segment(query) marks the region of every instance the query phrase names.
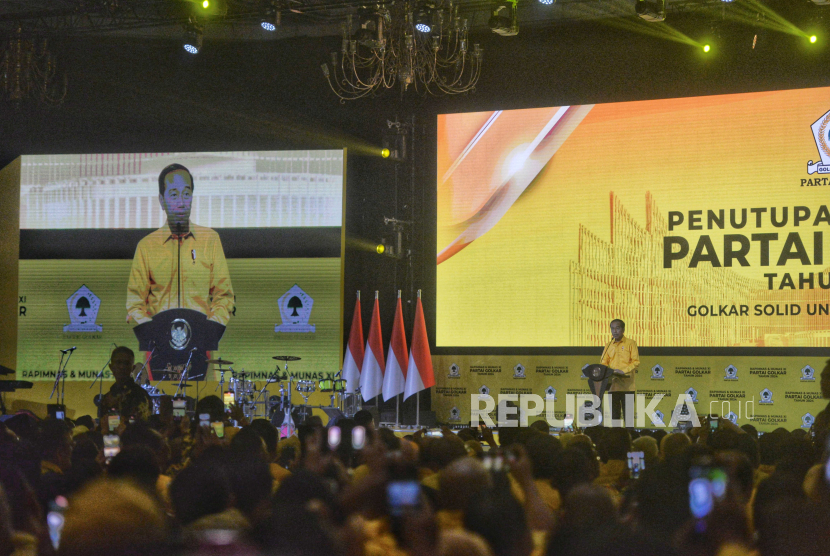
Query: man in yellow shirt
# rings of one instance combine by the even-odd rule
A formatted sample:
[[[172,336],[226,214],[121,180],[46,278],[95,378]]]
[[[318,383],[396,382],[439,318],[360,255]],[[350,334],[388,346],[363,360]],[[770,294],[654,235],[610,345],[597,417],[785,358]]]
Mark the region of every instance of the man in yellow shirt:
[[[609,391],[611,399],[612,419],[619,419],[625,416],[626,395],[630,394],[629,402],[634,404],[635,380],[635,374],[640,362],[638,348],[634,341],[624,336],[625,324],[621,319],[614,319],[610,324],[612,339],[606,347],[601,358],[601,364],[606,365],[612,369],[614,374]],[[631,411],[633,416],[633,405]]]
[[[180,164],[172,164],[163,169],[159,176],[159,201],[167,216],[166,224],[142,239],[136,250],[131,270],[126,301],[128,320],[136,325],[151,321],[155,315],[165,310],[182,308],[196,310],[206,315],[208,320],[226,326],[233,309],[234,301],[232,286],[222,245],[218,234],[212,229],[190,223],[191,204],[194,186],[189,170]]]

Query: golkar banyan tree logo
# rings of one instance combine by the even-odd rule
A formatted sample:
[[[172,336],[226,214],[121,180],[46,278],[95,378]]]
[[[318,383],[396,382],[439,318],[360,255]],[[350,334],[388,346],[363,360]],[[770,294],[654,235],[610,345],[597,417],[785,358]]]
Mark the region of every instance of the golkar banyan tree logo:
[[[830,136],[830,111],[829,111],[811,125],[812,132],[818,149],[821,161],[814,163],[810,159],[807,170],[810,175],[817,173],[822,174],[830,173]],[[811,185],[819,185],[817,184],[808,184]],[[801,184],[804,185],[804,180]]]

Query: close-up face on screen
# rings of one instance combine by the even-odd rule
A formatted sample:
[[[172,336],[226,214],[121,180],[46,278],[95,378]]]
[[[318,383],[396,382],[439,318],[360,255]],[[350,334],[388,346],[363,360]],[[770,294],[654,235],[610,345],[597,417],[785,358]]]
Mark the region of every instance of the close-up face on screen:
[[[190,360],[190,378],[218,378],[207,359],[225,357],[256,378],[264,378],[273,368],[272,355],[285,354],[301,357],[306,366],[336,371],[339,365],[341,286],[341,245],[344,173],[343,150],[297,151],[52,155],[22,157],[20,185],[20,261],[19,272],[18,377],[27,380],[53,380],[61,350],[74,345],[68,380],[92,380],[107,361],[114,344],[132,347],[140,364],[151,354],[150,372],[177,377]]]
[[[617,318],[626,321],[626,334],[636,337],[640,346],[691,348],[822,346],[826,336],[830,280],[825,252],[830,218],[824,174],[830,162],[827,89],[817,88],[690,98],[440,115],[438,121],[437,166],[437,271],[436,342],[437,346],[574,347],[601,345],[608,336],[608,322]]]

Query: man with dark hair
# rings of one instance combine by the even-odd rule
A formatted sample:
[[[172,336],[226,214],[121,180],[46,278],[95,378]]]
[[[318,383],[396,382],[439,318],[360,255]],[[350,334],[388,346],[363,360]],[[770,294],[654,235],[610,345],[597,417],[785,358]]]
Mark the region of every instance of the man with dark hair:
[[[126,346],[118,346],[112,352],[110,366],[115,382],[110,389],[103,397],[100,402],[101,428],[104,433],[108,431],[106,419],[107,412],[116,411],[124,423],[131,418],[142,421],[146,421],[151,413],[152,401],[146,391],[134,382],[132,374],[134,370],[134,352]]]
[[[626,397],[630,394],[631,403],[634,404],[635,380],[635,374],[640,362],[638,348],[635,342],[624,335],[625,323],[619,319],[613,319],[610,324],[612,339],[606,346],[601,357],[601,364],[609,366],[613,371],[614,375],[609,389],[611,401],[612,419],[625,418]]]
[[[166,310],[180,308],[196,310],[206,315],[208,320],[226,326],[233,309],[233,291],[225,257],[220,238],[214,230],[190,222],[192,198],[194,187],[193,178],[188,169],[179,164],[171,164],[162,170],[159,176],[159,202],[167,216],[167,223],[141,240],[136,250],[129,279],[126,305],[129,322],[137,325],[151,321],[156,314]]]

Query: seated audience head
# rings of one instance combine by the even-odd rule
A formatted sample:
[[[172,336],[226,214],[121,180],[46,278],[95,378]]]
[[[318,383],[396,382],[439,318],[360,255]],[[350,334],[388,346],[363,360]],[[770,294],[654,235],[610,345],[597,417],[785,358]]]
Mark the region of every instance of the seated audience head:
[[[42,459],[56,465],[64,472],[70,470],[72,463],[72,455],[74,443],[70,427],[64,421],[55,419],[46,419],[40,423],[38,438],[38,443],[40,454]]]
[[[230,483],[223,467],[214,461],[200,460],[184,468],[172,481],[169,491],[175,517],[181,525],[186,526],[199,519],[206,516],[223,512],[231,506],[232,497]]]
[[[690,438],[683,432],[670,433],[662,439],[660,446],[660,456],[663,461],[670,461],[680,456],[691,443]]]
[[[470,498],[469,504],[464,513],[464,525],[466,529],[483,537],[490,545],[495,556],[529,556],[533,548],[530,532],[527,526],[525,511],[521,504],[510,494],[491,489],[482,491]]]
[[[57,556],[136,556],[162,554],[166,551],[167,536],[164,515],[153,496],[132,484],[108,479],[100,479],[90,484],[73,497],[65,515],[65,523]]]
[[[131,480],[154,495],[160,471],[156,455],[147,447],[140,444],[123,448],[109,463],[107,467],[107,477],[114,479]]]
[[[261,437],[265,444],[269,457],[269,461],[274,461],[277,456],[277,451],[279,439],[279,432],[275,426],[268,420],[263,418],[252,420],[250,427]]]
[[[197,416],[203,414],[209,414],[211,422],[223,421],[225,417],[225,408],[224,403],[217,395],[210,395],[200,399],[196,405],[196,409],[195,413]]]
[[[470,499],[481,491],[491,488],[492,484],[490,474],[479,460],[469,457],[463,457],[454,461],[441,471],[439,483],[439,497],[440,509],[453,510],[464,510],[468,505]]]

